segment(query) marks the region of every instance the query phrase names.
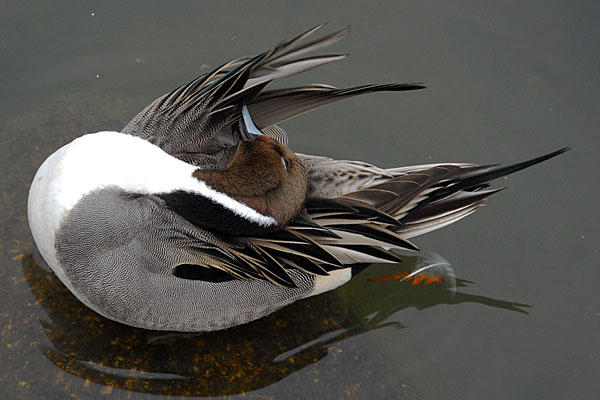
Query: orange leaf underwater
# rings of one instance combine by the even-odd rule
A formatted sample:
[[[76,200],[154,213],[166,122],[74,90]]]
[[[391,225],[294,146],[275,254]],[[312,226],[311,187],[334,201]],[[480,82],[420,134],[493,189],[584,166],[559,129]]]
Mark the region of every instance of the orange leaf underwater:
[[[442,276],[437,275],[423,272],[419,273],[409,276],[410,272],[403,271],[398,274],[393,274],[381,277],[366,279],[370,282],[385,282],[391,280],[397,280],[408,281],[412,279],[412,285],[415,286],[423,282],[425,286],[435,282],[445,282]]]

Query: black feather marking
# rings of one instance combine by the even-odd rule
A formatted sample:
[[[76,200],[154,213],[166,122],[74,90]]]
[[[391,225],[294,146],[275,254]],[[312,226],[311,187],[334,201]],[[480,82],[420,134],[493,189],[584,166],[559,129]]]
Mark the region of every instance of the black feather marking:
[[[401,248],[413,250],[419,250],[415,245],[399,236],[392,231],[373,224],[364,224],[348,225],[333,225],[329,228],[348,232],[355,233]]]
[[[364,270],[369,266],[373,264],[367,263],[362,263],[360,264],[355,264],[351,266],[351,273],[352,277],[356,276],[357,275]]]
[[[467,177],[463,178],[459,177],[453,179],[454,184],[445,187],[437,191],[432,194],[436,199],[458,191],[460,190],[472,188],[479,185],[484,184],[490,181],[513,173],[555,157],[569,150],[569,146],[556,151],[525,161],[506,166],[482,167],[473,167],[473,169],[483,169],[483,172],[474,174],[468,174],[470,168],[466,168],[466,173]]]
[[[282,254],[281,257],[285,259],[289,259],[296,267],[308,273],[316,275],[324,276],[328,276],[329,274],[326,268],[324,268],[325,264],[319,264],[315,262],[309,258],[296,255],[297,254]]]
[[[182,191],[175,191],[175,192],[159,194],[158,197],[162,199],[168,208],[181,216],[196,226],[215,232],[223,234],[239,236],[259,235],[267,233],[277,229],[277,225],[267,226],[262,226],[241,216],[236,214],[231,210],[216,202],[199,194]]]
[[[309,198],[305,204],[305,208],[307,212],[316,223],[321,218],[334,218],[371,220],[392,225],[396,225],[399,223],[393,217],[363,201],[351,198],[341,197],[336,198]]]
[[[228,273],[220,269],[211,267],[188,264],[182,264],[177,266],[173,271],[173,275],[179,278],[193,280],[198,280],[215,283],[228,281],[236,279],[235,277]]]
[[[388,214],[387,213],[361,201],[351,200],[344,197],[338,199],[338,201],[345,203],[358,211],[358,215],[363,216],[368,219],[374,221],[391,225],[397,225],[398,221]]]
[[[320,246],[315,246],[311,244],[281,243],[274,243],[270,241],[264,241],[260,243],[255,240],[254,244],[264,248],[268,248],[271,250],[276,251],[283,255],[288,254],[294,254],[306,258],[310,258],[319,263],[328,264],[338,267],[343,267],[339,260]]]
[[[352,250],[359,252],[363,254],[378,258],[392,262],[402,262],[402,258],[392,252],[376,246],[362,245],[334,245],[334,246]]]
[[[273,263],[265,262],[259,264],[255,259],[246,256],[242,254],[239,254],[240,260],[243,261],[247,261],[252,266],[265,278],[273,283],[288,287],[297,287],[293,281],[287,271],[282,267],[280,263]]]
[[[329,264],[334,265],[341,268],[344,266],[336,257],[325,248],[320,245],[317,241],[310,237],[310,236],[300,232],[291,230],[293,232],[298,236],[304,239],[307,243],[309,247],[316,250],[316,254],[318,254],[322,260]]]
[[[293,229],[306,229],[311,230],[311,232],[318,235],[323,236],[334,238],[340,238],[339,236],[330,230],[323,226],[316,223],[305,213],[307,215],[303,216],[301,215],[295,218],[288,226],[288,228]]]
[[[479,202],[496,193],[504,189],[499,187],[499,189],[489,190],[481,190],[470,192],[461,191],[440,199],[434,202],[425,202],[423,206],[414,209],[414,211],[409,212],[406,217],[402,219],[402,222],[409,223],[419,222],[421,220],[433,218],[437,215],[441,215],[450,211],[460,209]]]

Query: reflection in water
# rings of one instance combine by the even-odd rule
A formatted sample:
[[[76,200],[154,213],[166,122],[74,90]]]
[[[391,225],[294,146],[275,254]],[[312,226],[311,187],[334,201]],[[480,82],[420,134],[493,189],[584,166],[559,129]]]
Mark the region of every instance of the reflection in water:
[[[91,382],[115,388],[145,393],[190,396],[209,396],[228,395],[256,390],[270,385],[327,356],[331,345],[364,332],[398,324],[387,321],[390,316],[405,308],[412,307],[422,309],[441,304],[456,304],[464,302],[474,302],[521,312],[522,305],[459,293],[441,284],[413,285],[409,282],[381,282],[368,278],[380,276],[399,267],[386,265],[367,269],[342,288],[295,303],[270,316],[249,324],[218,332],[192,335],[154,332],[130,327],[105,319],[81,304],[60,282],[52,273],[36,264],[32,255],[28,254],[23,258],[22,267],[33,294],[48,316],[41,324],[53,347],[40,347],[47,359],[64,371],[84,379],[83,386],[89,386]],[[338,387],[349,387],[356,384],[361,375],[345,376],[330,366],[339,361],[330,356],[328,367],[319,371],[317,382]],[[415,394],[407,392],[400,379],[392,379],[397,388],[385,387],[389,396],[390,390],[405,398],[414,398]],[[422,265],[423,259],[414,256],[406,258],[403,268],[413,270]],[[464,286],[465,281],[457,280],[457,287]],[[451,268],[445,267],[446,280]],[[358,298],[355,293],[365,293]]]

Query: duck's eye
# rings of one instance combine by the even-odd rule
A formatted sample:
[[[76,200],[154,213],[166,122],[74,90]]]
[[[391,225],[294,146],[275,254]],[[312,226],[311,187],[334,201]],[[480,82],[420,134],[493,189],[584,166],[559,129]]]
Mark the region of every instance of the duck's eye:
[[[282,162],[286,170],[289,169],[290,163],[288,159],[284,157],[282,157]]]

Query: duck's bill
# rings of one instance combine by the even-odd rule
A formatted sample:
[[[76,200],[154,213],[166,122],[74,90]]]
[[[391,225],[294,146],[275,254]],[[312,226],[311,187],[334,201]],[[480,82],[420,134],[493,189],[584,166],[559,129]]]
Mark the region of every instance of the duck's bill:
[[[239,128],[241,138],[246,141],[255,139],[259,136],[264,134],[255,124],[251,117],[246,104],[242,108],[242,118],[237,124],[238,130]]]

